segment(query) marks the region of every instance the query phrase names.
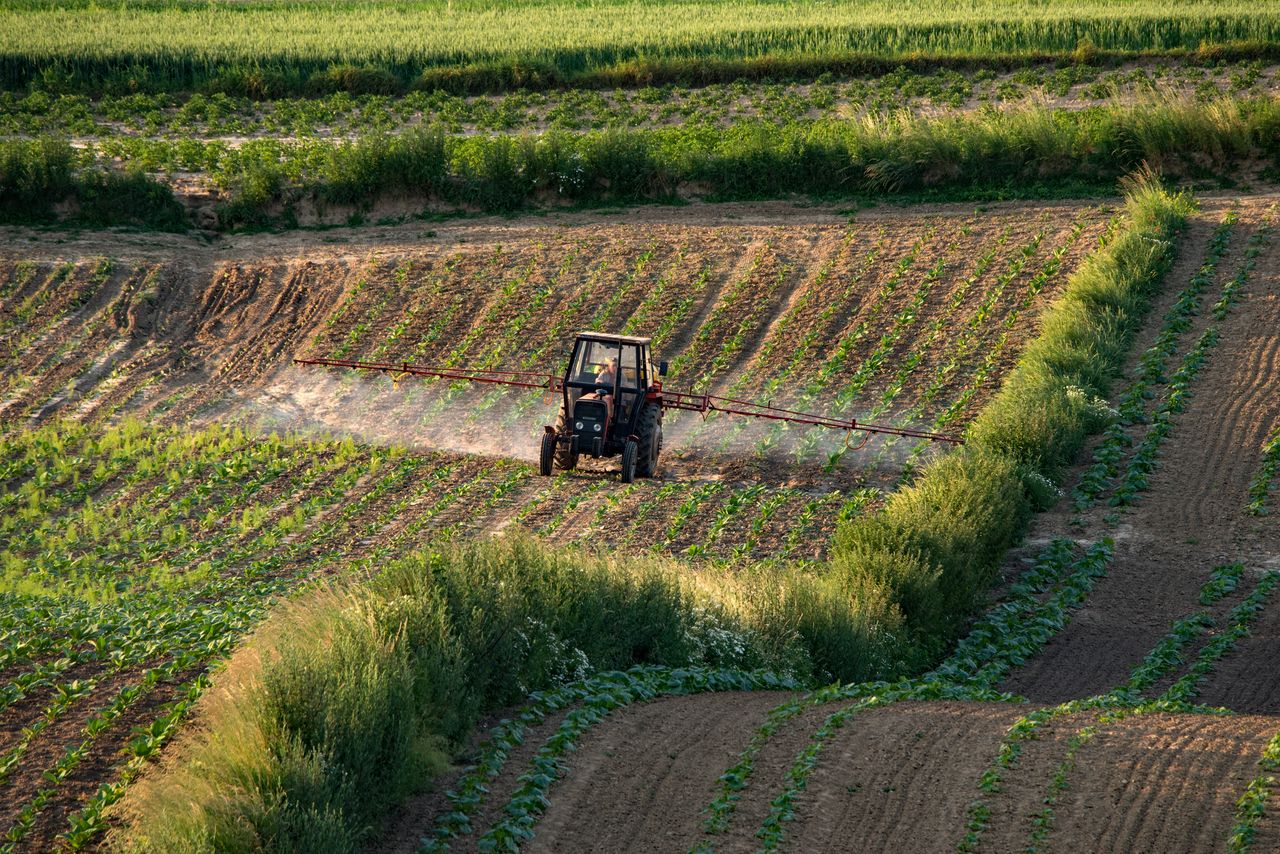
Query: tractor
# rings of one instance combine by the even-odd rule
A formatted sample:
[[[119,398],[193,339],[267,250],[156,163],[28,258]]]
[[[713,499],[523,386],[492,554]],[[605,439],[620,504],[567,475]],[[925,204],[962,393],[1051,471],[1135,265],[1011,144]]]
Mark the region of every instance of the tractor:
[[[550,476],[554,467],[570,472],[584,454],[596,459],[621,455],[621,482],[631,483],[637,477],[652,477],[656,473],[663,442],[662,426],[664,409],[661,378],[667,374],[666,362],[652,363],[649,338],[583,332],[578,335],[560,386],[562,403],[555,427],[547,425],[541,441],[540,474]]]

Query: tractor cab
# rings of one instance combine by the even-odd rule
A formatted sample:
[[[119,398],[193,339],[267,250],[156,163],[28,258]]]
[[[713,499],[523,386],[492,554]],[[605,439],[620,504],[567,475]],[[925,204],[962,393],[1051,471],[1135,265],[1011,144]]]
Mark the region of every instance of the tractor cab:
[[[543,444],[543,474],[549,474],[553,464],[570,471],[582,453],[597,458],[623,454],[623,480],[629,482],[628,467],[644,476],[650,476],[656,468],[657,455],[660,447],[662,413],[660,376],[665,375],[665,362],[656,368],[651,362],[650,339],[583,331],[578,335],[563,379],[561,415],[555,428],[547,426]],[[628,442],[635,446],[628,457]]]

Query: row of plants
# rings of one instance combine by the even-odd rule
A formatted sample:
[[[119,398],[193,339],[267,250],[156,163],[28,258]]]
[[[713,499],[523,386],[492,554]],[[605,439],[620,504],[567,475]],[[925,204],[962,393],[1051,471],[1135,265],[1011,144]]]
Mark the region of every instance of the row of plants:
[[[1269,7],[1215,1],[1175,9],[1147,0],[1118,7],[1095,0],[1078,0],[1069,7],[1025,7],[1011,17],[1006,6],[989,0],[962,10],[930,0],[916,0],[893,16],[871,6],[778,8],[766,2],[664,4],[658,16],[646,5],[629,1],[587,10],[568,2],[450,6],[443,15],[437,3],[288,7],[261,1],[226,10],[189,5],[104,8],[80,1],[52,9],[28,2],[10,6],[0,20],[5,37],[0,78],[4,89],[117,94],[181,91],[224,92],[258,98],[338,92],[393,94],[416,88],[469,92],[576,87],[611,87],[673,82],[695,85],[744,79],[811,79],[821,74],[878,74],[902,65],[923,71],[939,68],[1036,68],[1048,62],[1094,64],[1143,57],[1192,57],[1196,61],[1273,59],[1280,22]]]
[[[1104,694],[1033,710],[1012,723],[1000,745],[996,760],[980,775],[977,787],[981,795],[968,808],[965,834],[957,845],[958,852],[977,852],[991,818],[991,807],[985,798],[1001,791],[1008,774],[1017,768],[1027,742],[1039,738],[1043,730],[1059,719],[1091,711],[1104,712],[1093,724],[1083,726],[1067,741],[1068,753],[1057,767],[1045,798],[1046,809],[1031,817],[1030,845],[1039,845],[1053,826],[1052,800],[1064,790],[1075,752],[1096,734],[1098,727],[1124,716],[1152,711],[1201,711],[1191,705],[1197,693],[1196,686],[1214,662],[1241,638],[1273,589],[1277,579],[1264,577],[1246,600],[1232,610],[1226,619],[1226,631],[1216,635],[1190,670],[1159,697],[1148,699],[1143,695],[1161,680],[1170,676],[1184,663],[1184,652],[1192,642],[1217,628],[1209,614],[1201,610],[1174,622],[1170,630],[1132,670],[1127,682]],[[1241,574],[1234,564],[1216,568],[1202,587],[1199,600],[1203,606],[1213,606],[1230,593]]]
[[[183,231],[188,227],[187,216],[170,187],[134,167],[119,172],[106,163],[77,154],[66,140],[52,137],[32,140],[0,140],[0,223],[63,221],[70,224],[91,227],[134,225],[169,231]]]
[[[1117,399],[1117,418],[1106,432],[1105,438],[1094,451],[1094,465],[1085,471],[1073,492],[1073,500],[1078,511],[1089,505],[1106,490],[1119,472],[1119,465],[1132,441],[1126,429],[1128,425],[1144,422],[1148,419],[1147,402],[1154,394],[1154,388],[1165,383],[1166,362],[1176,351],[1181,337],[1190,329],[1203,301],[1203,293],[1216,279],[1217,265],[1228,249],[1238,216],[1231,210],[1210,238],[1204,261],[1167,311],[1153,343],[1144,353],[1139,362],[1139,372]]]
[[[1280,109],[1272,98],[1202,104],[1175,101],[1144,105],[1114,105],[1067,113],[1042,107],[933,118],[895,116],[852,122],[740,123],[724,128],[697,127],[576,134],[550,132],[535,136],[450,136],[437,129],[415,129],[397,136],[376,136],[349,141],[252,140],[233,148],[221,142],[174,142],[117,137],[94,143],[96,153],[75,153],[67,142],[47,138],[0,142],[0,208],[8,218],[51,215],[51,206],[75,191],[76,174],[101,175],[101,181],[137,183],[138,193],[122,186],[101,197],[122,205],[117,221],[175,221],[172,195],[144,173],[192,171],[205,175],[227,197],[220,214],[220,228],[293,223],[298,203],[365,207],[390,192],[446,207],[506,212],[534,205],[671,200],[692,189],[712,199],[773,197],[792,194],[836,196],[895,193],[1034,195],[1100,191],[1143,162],[1158,164],[1171,176],[1199,177],[1207,158],[1220,171],[1276,156]],[[106,159],[118,159],[128,174],[105,170]]]
[[[1258,471],[1250,482],[1248,510],[1251,514],[1258,516],[1264,515],[1268,512],[1267,501],[1273,489],[1277,470],[1280,470],[1280,426],[1269,434],[1262,448],[1261,461]]]
[[[694,88],[671,84],[614,90],[570,89],[552,92],[520,90],[503,94],[467,96],[442,90],[409,92],[402,96],[342,93],[265,101],[221,92],[185,94],[139,92],[98,97],[41,90],[0,92],[0,135],[100,137],[121,133],[177,138],[281,136],[316,137],[400,132],[416,124],[440,125],[450,133],[628,128],[690,122],[724,124],[757,117],[776,123],[910,110],[918,112],[1015,103],[1048,96],[1078,107],[1100,100],[1179,94],[1206,100],[1273,92],[1277,81],[1259,61],[1243,61],[1221,67],[1174,61],[1110,70],[1094,64],[1034,65],[1007,72],[990,68],[922,70],[901,65],[876,76],[838,79],[827,73],[806,84],[740,80]]]
[[[1280,579],[1280,573],[1273,572],[1264,575],[1253,592],[1228,615],[1226,628],[1205,646],[1191,668],[1157,699],[1127,706],[1116,703],[1108,697],[1097,704],[1106,710],[1097,718],[1097,723],[1080,728],[1067,741],[1067,754],[1057,768],[1044,799],[1046,806],[1034,817],[1026,851],[1038,850],[1053,829],[1054,819],[1053,806],[1061,792],[1068,787],[1068,776],[1073,769],[1075,754],[1108,724],[1135,716],[1156,712],[1183,711],[1225,714],[1225,709],[1198,709],[1191,704],[1197,696],[1199,683],[1208,675],[1216,661],[1232,649],[1240,639],[1248,634],[1250,625],[1265,605],[1267,599]]]

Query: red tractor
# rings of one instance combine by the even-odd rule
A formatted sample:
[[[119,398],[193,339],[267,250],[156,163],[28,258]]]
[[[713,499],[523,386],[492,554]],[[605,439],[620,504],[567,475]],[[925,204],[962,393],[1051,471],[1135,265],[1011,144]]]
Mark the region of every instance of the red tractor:
[[[582,331],[578,336],[564,377],[559,384],[563,402],[555,427],[547,426],[541,442],[540,474],[551,475],[554,466],[567,471],[575,468],[582,454],[597,458],[621,455],[621,481],[629,484],[636,476],[651,477],[656,473],[663,441],[662,430],[664,407],[661,379],[668,370],[665,361],[655,366],[651,360],[650,339]]]

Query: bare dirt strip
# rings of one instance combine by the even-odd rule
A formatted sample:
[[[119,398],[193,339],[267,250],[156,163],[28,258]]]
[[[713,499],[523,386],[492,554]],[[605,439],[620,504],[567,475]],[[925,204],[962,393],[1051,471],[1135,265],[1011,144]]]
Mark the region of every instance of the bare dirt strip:
[[[854,715],[827,746],[801,795],[781,847],[793,851],[954,851],[964,837],[981,775],[996,759],[1011,722],[1034,709],[1105,692],[1121,685],[1177,619],[1201,609],[1198,592],[1215,566],[1239,561],[1246,569],[1239,589],[1209,611],[1218,620],[1247,594],[1265,571],[1280,568],[1280,527],[1274,518],[1245,514],[1247,484],[1259,465],[1262,441],[1280,415],[1280,245],[1274,240],[1258,259],[1237,304],[1220,324],[1220,336],[1136,506],[1121,512],[1107,505],[1078,517],[1063,502],[1036,520],[1025,547],[1011,554],[1004,572],[1012,579],[1044,542],[1060,535],[1091,542],[1106,533],[1117,540],[1109,571],[1063,632],[1000,686],[1028,699],[1014,704],[902,702]],[[1196,700],[1246,714],[1210,715],[1154,713],[1108,718],[1095,711],[1056,717],[1031,739],[997,791],[984,797],[989,814],[977,850],[1224,851],[1236,818],[1236,801],[1255,775],[1264,744],[1280,729],[1280,680],[1274,665],[1280,646],[1280,603],[1269,600],[1250,634],[1213,666]],[[683,851],[702,844],[715,851],[755,851],[758,830],[793,761],[830,708],[816,709],[786,724],[764,745],[727,833],[708,837],[701,831],[717,773],[728,768],[753,734],[746,718],[763,714],[736,694],[652,702],[609,718],[585,738],[550,795],[552,805],[532,845],[543,851]],[[1272,197],[1239,202],[1239,222],[1191,329],[1181,337],[1171,370],[1213,319],[1208,308],[1242,264],[1247,240],[1274,217]],[[1182,241],[1178,263],[1136,346],[1131,366],[1153,339],[1163,313],[1203,262],[1208,237],[1231,205],[1214,203],[1196,217]],[[1280,804],[1273,798],[1259,824],[1255,851],[1274,850],[1280,838]],[[1191,643],[1150,697],[1169,687],[1222,628]],[[736,715],[743,721],[731,738],[718,724]],[[1091,738],[1071,744],[1087,727]]]

